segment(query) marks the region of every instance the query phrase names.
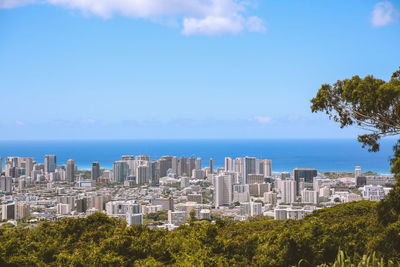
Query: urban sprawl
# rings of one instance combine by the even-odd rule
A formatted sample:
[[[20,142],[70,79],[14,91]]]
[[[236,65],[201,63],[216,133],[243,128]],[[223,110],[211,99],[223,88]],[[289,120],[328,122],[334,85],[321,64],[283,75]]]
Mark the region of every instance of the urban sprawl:
[[[29,157],[6,157],[3,171],[3,161],[0,157],[2,224],[11,223],[15,225],[22,223],[35,224],[43,220],[57,220],[67,217],[84,217],[96,212],[102,212],[110,216],[125,219],[128,225],[140,224],[172,230],[192,218],[211,221],[226,217],[236,220],[244,220],[257,216],[270,216],[276,219],[300,219],[316,209],[332,206],[339,203],[366,199],[376,201],[383,199],[395,182],[392,176],[373,174],[364,175],[358,165],[353,173],[331,177],[312,168],[297,168],[290,172],[272,173],[272,160],[249,157],[232,159],[226,156],[224,168],[214,168],[212,158],[208,162],[207,167],[202,167],[202,158],[188,157],[164,156],[154,162],[148,155],[122,156],[121,160],[113,162],[112,170],[101,168],[99,162],[93,162],[91,171],[79,170],[72,159],[67,161],[67,165],[57,165],[56,155],[46,155],[42,164]]]

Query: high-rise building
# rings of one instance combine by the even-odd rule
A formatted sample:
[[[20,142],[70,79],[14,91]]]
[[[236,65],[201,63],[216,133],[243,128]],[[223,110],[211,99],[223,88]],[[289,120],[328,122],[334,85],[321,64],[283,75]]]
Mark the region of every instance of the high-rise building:
[[[212,175],[214,171],[213,160],[214,159],[210,158],[210,172]]]
[[[160,178],[163,177],[167,176],[168,170],[173,168],[172,164],[173,158],[172,156],[164,156],[160,159],[159,160],[159,174]]]
[[[70,159],[67,162],[67,170],[66,175],[67,173],[66,177],[68,182],[72,182],[71,183],[75,181],[75,167],[74,160]]]
[[[152,161],[154,162],[150,162],[151,181],[151,184],[155,186],[155,185],[159,185],[160,171],[160,165],[158,161]]]
[[[195,167],[196,170],[201,170],[201,159],[199,156],[196,160]]]
[[[362,173],[361,172],[361,167],[360,166],[356,166],[355,169],[355,178],[359,177],[359,175],[360,177]]]
[[[3,169],[3,162],[1,156],[0,159],[0,177]]]
[[[188,158],[188,168],[187,166],[188,171],[187,176],[191,177],[194,169],[195,169],[195,157],[192,156]]]
[[[232,171],[233,164],[232,160],[233,159],[229,157],[225,157],[225,171]]]
[[[292,179],[285,179],[287,180],[282,180],[282,189],[281,196],[282,202],[287,203],[292,203],[296,201],[296,181]]]
[[[28,158],[24,158],[24,163],[25,175],[29,177],[31,176],[31,173],[33,169],[33,162],[34,162],[33,158],[29,157]]]
[[[243,160],[243,178],[244,184],[248,184],[247,179],[248,174],[256,174],[256,158],[254,157],[244,157]]]
[[[7,157],[5,162],[5,166],[6,172],[8,168],[17,167],[19,166],[18,161],[19,163],[19,158],[17,157]]]
[[[133,155],[123,155],[121,158],[121,160],[126,162],[128,164],[129,168],[129,175],[134,176],[136,176],[136,172],[135,174],[136,169],[135,160]]]
[[[1,176],[0,179],[2,180],[0,181],[1,187],[1,191],[4,193],[12,193],[12,178],[10,177]]]
[[[265,177],[269,177],[272,176],[272,160],[265,159],[264,162],[264,175]]]
[[[80,213],[86,212],[88,204],[87,206],[87,198],[82,198],[80,199],[76,199],[75,201],[76,207],[76,211]]]
[[[142,184],[149,183],[150,181],[151,174],[150,172],[151,170],[149,164],[142,164],[144,165],[137,166],[136,173],[137,173],[136,180],[137,184]]]
[[[19,201],[16,205],[16,219],[21,220],[30,217],[30,205],[26,203],[20,202]]]
[[[122,161],[117,161],[113,162],[113,173],[114,181],[116,182],[123,183],[126,179],[129,173],[129,167],[128,162],[120,160]]]
[[[91,178],[92,180],[96,180],[97,182],[97,180],[100,176],[100,166],[99,162],[94,162],[92,163]]]
[[[178,165],[178,176],[186,176],[187,174],[187,166],[186,159],[183,155],[179,160]]]
[[[303,178],[305,183],[313,183],[313,179],[317,176],[317,170],[312,168],[295,168],[293,172],[293,175],[296,182],[296,195],[300,195],[301,191],[299,185],[300,187],[300,179]]]
[[[241,158],[236,158],[233,162],[233,171],[239,173],[243,173],[243,159]]]
[[[56,155],[45,155],[44,164],[44,169],[45,173],[55,172],[56,166]]]
[[[233,197],[232,199],[233,191],[232,193],[233,187],[233,178],[231,174],[222,174],[224,175],[219,175],[215,177],[215,197],[214,195],[215,203],[215,207],[218,207],[224,205],[230,205],[232,202]]]

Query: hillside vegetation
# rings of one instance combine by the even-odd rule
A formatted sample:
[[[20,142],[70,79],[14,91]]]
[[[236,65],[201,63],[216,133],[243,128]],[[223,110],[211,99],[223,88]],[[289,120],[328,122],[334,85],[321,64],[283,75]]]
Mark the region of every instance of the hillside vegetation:
[[[301,266],[312,266],[325,263],[334,263],[340,249],[344,251],[348,260],[359,263],[364,255],[375,252],[377,258],[383,257],[384,261],[390,260],[400,263],[400,221],[385,225],[379,223],[377,215],[377,202],[362,201],[338,205],[332,208],[319,210],[301,220],[265,220],[238,222],[227,220],[219,220],[215,223],[204,221],[191,221],[189,225],[182,226],[171,232],[161,229],[150,229],[145,226],[135,226],[127,227],[124,221],[111,218],[99,212],[85,218],[64,219],[54,223],[44,222],[34,228],[0,228],[0,266],[12,265],[31,266],[35,265],[66,266],[130,266],[134,265],[147,266],[177,265],[194,266],[231,266],[235,265],[282,266],[297,265],[301,260]]]

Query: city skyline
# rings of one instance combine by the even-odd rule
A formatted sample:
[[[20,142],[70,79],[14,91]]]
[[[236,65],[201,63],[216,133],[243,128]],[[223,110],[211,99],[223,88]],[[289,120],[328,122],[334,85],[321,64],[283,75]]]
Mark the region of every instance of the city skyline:
[[[351,138],[361,131],[353,127],[343,130],[320,114],[311,114],[309,101],[323,83],[332,83],[356,74],[363,76],[371,74],[386,81],[390,78],[389,74],[398,68],[399,56],[396,45],[400,42],[399,1],[331,1],[325,2],[251,1],[249,5],[230,0],[222,1],[194,1],[193,7],[177,0],[175,8],[154,5],[142,6],[129,1],[122,1],[120,6],[109,4],[94,9],[90,1],[23,1],[1,0],[0,4],[1,44],[0,86],[3,98],[16,101],[3,101],[2,106],[8,113],[1,121],[0,140],[94,139],[187,138],[308,138],[324,137]],[[215,20],[206,19],[215,16],[221,19]],[[219,24],[225,20],[224,28]]]

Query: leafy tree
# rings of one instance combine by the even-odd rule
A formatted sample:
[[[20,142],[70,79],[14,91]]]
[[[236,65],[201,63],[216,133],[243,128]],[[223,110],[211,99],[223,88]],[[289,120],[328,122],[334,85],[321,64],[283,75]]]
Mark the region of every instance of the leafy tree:
[[[362,79],[358,76],[354,76],[350,79],[340,80],[332,85],[327,84],[323,84],[317,93],[316,97],[311,100],[312,105],[311,108],[312,112],[324,112],[333,120],[340,123],[341,128],[352,125],[355,125],[371,133],[359,135],[358,139],[364,146],[368,146],[370,151],[379,151],[379,145],[378,141],[381,137],[390,136],[395,136],[400,134],[400,70],[394,72],[389,82],[387,82],[369,75]]]
[[[339,123],[341,128],[348,126],[355,125],[367,131],[367,134],[358,135],[358,141],[362,143],[363,147],[367,146],[369,151],[377,152],[380,147],[378,142],[382,137],[391,136],[398,136],[400,133],[400,69],[392,74],[390,81],[386,81],[375,78],[371,75],[361,78],[358,76],[354,76],[350,79],[340,80],[332,85],[328,84],[323,84],[317,93],[316,97],[311,100],[311,108],[312,112],[325,112],[330,118]],[[400,138],[393,148],[394,152],[394,156],[391,162],[392,167],[391,170],[397,179],[397,183],[378,207],[378,211],[381,222],[385,224],[394,222],[399,219],[400,210]]]

